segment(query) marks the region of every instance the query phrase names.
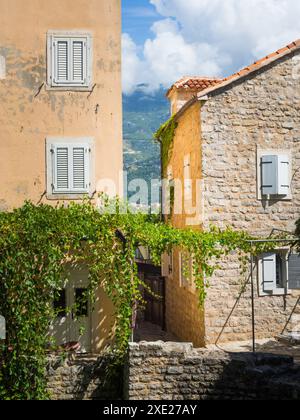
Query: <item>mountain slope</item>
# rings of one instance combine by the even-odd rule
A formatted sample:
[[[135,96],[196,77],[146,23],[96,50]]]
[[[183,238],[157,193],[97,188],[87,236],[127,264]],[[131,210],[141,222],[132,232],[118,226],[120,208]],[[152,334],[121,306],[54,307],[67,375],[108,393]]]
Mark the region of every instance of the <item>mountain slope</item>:
[[[131,95],[123,97],[123,118],[124,152],[124,167],[128,174],[128,181],[135,179],[143,179],[150,183],[152,179],[160,179],[160,148],[158,143],[153,140],[153,133],[155,133],[162,123],[166,121],[169,117],[169,104],[165,96],[165,91],[161,90],[152,96],[147,95],[140,91],[138,91]]]

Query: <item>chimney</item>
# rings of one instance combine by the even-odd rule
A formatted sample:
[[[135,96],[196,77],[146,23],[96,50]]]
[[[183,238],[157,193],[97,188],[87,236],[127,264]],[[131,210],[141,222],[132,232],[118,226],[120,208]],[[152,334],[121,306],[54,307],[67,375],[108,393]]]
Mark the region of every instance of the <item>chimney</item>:
[[[184,77],[174,84],[168,91],[166,95],[170,102],[171,108],[171,115],[176,114],[183,106],[200,92],[219,83],[221,83],[223,79],[203,77]]]

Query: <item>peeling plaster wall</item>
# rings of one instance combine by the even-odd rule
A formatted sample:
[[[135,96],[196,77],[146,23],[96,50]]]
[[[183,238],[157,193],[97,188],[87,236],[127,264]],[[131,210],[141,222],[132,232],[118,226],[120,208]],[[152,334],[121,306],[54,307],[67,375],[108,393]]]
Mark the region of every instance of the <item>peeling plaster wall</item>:
[[[120,174],[123,170],[122,151],[122,103],[121,78],[121,0],[53,0],[49,3],[45,0],[26,0],[26,8],[23,0],[0,0],[0,181],[0,211],[6,211],[22,205],[25,200],[56,204],[57,201],[47,201],[45,196],[46,186],[46,137],[95,137],[95,183],[101,179],[110,179],[114,181],[122,194],[123,188]],[[46,91],[46,53],[47,34],[49,30],[74,30],[91,31],[93,38],[93,82],[94,88],[92,92],[64,91]],[[104,347],[113,323],[113,306],[102,290],[98,292],[92,331],[93,351],[98,351]]]
[[[119,173],[123,168],[122,149],[121,50],[121,6],[119,0],[106,1],[102,0],[54,0],[50,2],[35,0],[27,0],[25,9],[23,0],[0,0],[1,13],[0,18],[0,156],[0,200],[5,200],[5,208],[11,208],[22,205],[26,198],[38,203],[46,189],[45,140],[47,136],[80,137],[94,137],[96,146],[96,166],[95,181],[109,178],[119,184]],[[46,90],[46,36],[48,30],[91,30],[93,37],[93,92],[59,92]]]

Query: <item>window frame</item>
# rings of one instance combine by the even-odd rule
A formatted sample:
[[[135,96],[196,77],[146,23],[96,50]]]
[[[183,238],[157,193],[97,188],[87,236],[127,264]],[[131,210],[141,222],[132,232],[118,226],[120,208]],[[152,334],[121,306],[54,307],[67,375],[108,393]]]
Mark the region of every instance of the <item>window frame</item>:
[[[290,201],[293,199],[292,186],[292,175],[293,171],[292,166],[293,166],[292,155],[291,151],[286,149],[258,149],[257,152],[257,199],[261,201]],[[286,196],[280,195],[271,195],[267,196],[262,194],[262,180],[261,159],[265,156],[280,156],[282,155],[287,155],[289,158],[289,173],[290,185],[289,194],[285,195]]]
[[[46,89],[49,90],[74,91],[92,91],[92,81],[93,73],[92,75],[93,61],[93,42],[92,33],[88,31],[66,31],[62,30],[58,31],[49,30],[47,34],[47,80]],[[86,62],[85,69],[85,73],[86,83],[77,82],[77,83],[71,80],[69,81],[56,83],[54,80],[55,74],[55,57],[54,42],[59,41],[68,41],[68,50],[70,53],[70,43],[76,39],[87,43],[83,51],[84,61]]]
[[[52,200],[78,200],[87,195],[91,198],[95,191],[95,145],[94,138],[90,137],[70,138],[72,137],[47,137],[46,142],[46,174],[47,178],[46,182],[47,188],[47,199]],[[88,190],[83,192],[74,190],[59,191],[55,191],[53,187],[54,183],[54,171],[55,169],[52,148],[58,146],[65,147],[63,146],[73,147],[80,146],[78,145],[88,147],[90,151],[88,159],[89,159],[89,186]]]

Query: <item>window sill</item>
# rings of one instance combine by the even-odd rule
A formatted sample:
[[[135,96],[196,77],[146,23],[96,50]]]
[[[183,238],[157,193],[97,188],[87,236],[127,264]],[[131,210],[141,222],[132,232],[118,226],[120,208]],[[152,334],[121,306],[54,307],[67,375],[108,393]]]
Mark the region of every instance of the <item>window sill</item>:
[[[293,201],[293,197],[291,196],[284,196],[286,197],[280,196],[268,196],[270,197],[264,196],[258,196],[257,199],[258,200],[262,202],[271,202],[286,201],[290,202]]]
[[[94,197],[93,196],[93,193],[81,193],[83,194],[76,193],[72,194],[72,193],[67,194],[67,193],[60,194],[56,193],[49,193],[51,194],[47,194],[46,197],[47,199],[53,201],[68,200],[72,201],[73,200],[82,200],[87,197],[90,198]]]
[[[69,91],[80,92],[92,92],[94,88],[94,85],[84,86],[54,86],[46,85],[46,91],[66,91],[71,92]]]
[[[287,290],[283,288],[279,288],[272,291],[268,292],[259,291],[259,297],[274,296],[288,296],[292,295],[292,291],[291,290]]]

